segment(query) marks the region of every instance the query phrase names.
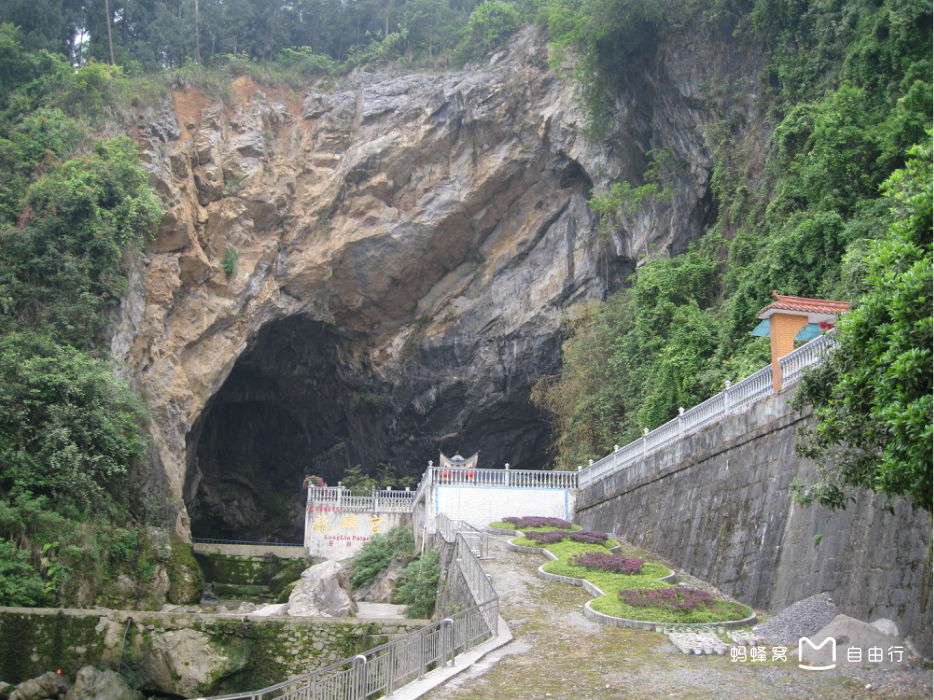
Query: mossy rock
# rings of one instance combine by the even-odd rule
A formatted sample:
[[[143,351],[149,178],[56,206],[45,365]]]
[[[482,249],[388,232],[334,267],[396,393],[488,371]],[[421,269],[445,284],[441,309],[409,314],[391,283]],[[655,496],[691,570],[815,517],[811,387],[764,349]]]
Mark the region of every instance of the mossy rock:
[[[285,561],[281,569],[270,579],[268,584],[269,590],[272,595],[277,596],[288,586],[290,591],[300,578],[303,571],[310,566],[310,562],[305,559],[294,559]]]
[[[275,600],[276,603],[287,603],[292,592],[300,582],[300,578],[290,582],[284,586],[278,594]]]
[[[203,588],[203,577],[191,546],[183,541],[176,533],[170,531],[169,538],[171,553],[170,565],[168,570],[169,582],[168,598],[169,602],[180,605],[196,603],[200,600]]]
[[[269,600],[271,597],[267,586],[256,584],[237,584],[213,583],[213,592],[219,599],[253,601]]]

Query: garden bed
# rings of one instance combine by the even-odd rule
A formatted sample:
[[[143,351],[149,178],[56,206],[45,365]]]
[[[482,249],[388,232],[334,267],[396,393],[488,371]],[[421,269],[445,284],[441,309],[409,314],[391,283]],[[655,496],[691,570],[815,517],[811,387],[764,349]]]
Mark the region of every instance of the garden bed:
[[[567,538],[558,542],[542,544],[523,535],[510,540],[509,549],[523,552],[544,554],[553,560],[539,567],[540,578],[583,587],[596,598],[585,605],[585,614],[596,621],[606,624],[632,628],[653,629],[660,624],[675,624],[695,627],[712,626],[730,627],[753,624],[756,616],[749,607],[737,602],[717,599],[705,592],[692,589],[672,587],[675,573],[659,563],[621,556],[605,557],[610,552],[619,552],[621,548],[614,540],[608,538],[604,545],[575,542]],[[588,552],[602,554],[589,556],[590,565],[615,566],[622,570],[635,570],[637,573],[623,573],[570,564],[571,557],[586,556]],[[627,596],[631,601],[622,600],[621,595]]]
[[[504,520],[490,523],[487,527],[488,531],[498,532],[504,534],[521,534],[522,531],[549,531],[559,529],[578,531],[582,528],[580,526],[557,518],[548,518],[537,516],[532,516],[525,518],[510,518],[509,521]],[[533,523],[539,524],[529,524],[529,520]]]

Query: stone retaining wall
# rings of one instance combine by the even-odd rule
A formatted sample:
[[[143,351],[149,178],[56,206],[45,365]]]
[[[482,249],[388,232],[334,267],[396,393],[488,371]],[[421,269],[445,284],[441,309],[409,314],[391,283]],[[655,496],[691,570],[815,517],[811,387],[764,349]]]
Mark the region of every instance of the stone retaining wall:
[[[425,621],[395,621],[348,618],[284,618],[103,610],[0,608],[0,680],[12,683],[60,669],[72,678],[81,665],[120,667],[137,676],[143,689],[188,697],[264,687],[338,661],[419,628]]]
[[[826,590],[843,612],[861,619],[892,618],[922,654],[931,657],[931,517],[926,511],[915,511],[904,501],[896,498],[888,511],[885,497],[863,493],[844,511],[833,512],[819,506],[804,508],[792,501],[788,487],[794,477],[812,481],[816,465],[794,453],[795,430],[811,418],[793,411],[787,404],[791,391],[767,398],[647,459],[646,469],[619,472],[579,492],[577,505],[578,521],[584,528],[617,532],[636,545],[652,550],[752,607],[774,613],[791,603]]]

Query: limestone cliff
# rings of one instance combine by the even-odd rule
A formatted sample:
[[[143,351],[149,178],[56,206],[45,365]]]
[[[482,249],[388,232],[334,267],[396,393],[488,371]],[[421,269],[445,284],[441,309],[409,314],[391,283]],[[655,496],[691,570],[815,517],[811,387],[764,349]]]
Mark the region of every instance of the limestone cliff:
[[[583,136],[584,119],[572,87],[549,70],[543,37],[528,29],[505,51],[478,65],[443,74],[353,74],[331,86],[314,84],[302,95],[258,87],[245,77],[233,82],[224,102],[182,85],[164,102],[142,110],[137,125],[150,173],[169,210],[157,235],[131,270],[131,286],[111,346],[152,406],[156,474],[163,474],[177,509],[176,528],[214,536],[295,537],[301,524],[301,475],[318,473],[334,484],[350,466],[389,463],[417,475],[439,450],[481,453],[481,466],[541,467],[546,461],[547,426],[528,401],[530,384],[559,366],[562,318],[574,304],[602,298],[633,270],[642,251],[681,250],[701,233],[711,209],[705,125],[719,117],[702,95],[708,81],[754,82],[754,73],[700,37],[659,49],[638,66],[621,95],[614,141],[596,145]],[[639,178],[648,149],[662,147],[680,163],[673,197],[639,214],[611,241],[598,240],[586,201],[595,180]]]

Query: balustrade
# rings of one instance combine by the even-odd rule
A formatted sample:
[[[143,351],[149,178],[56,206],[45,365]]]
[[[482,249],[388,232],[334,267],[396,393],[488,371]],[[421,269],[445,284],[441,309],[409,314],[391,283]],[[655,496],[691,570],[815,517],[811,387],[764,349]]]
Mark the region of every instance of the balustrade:
[[[725,390],[701,403],[652,431],[647,431],[643,437],[628,444],[580,471],[578,475],[578,487],[584,488],[639,461],[645,459],[678,440],[717,422],[732,413],[773,393],[771,366],[767,366],[734,385],[727,383]],[[818,363],[836,341],[831,331],[804,345],[779,360],[782,376],[782,387],[787,388],[799,380],[803,368]]]

